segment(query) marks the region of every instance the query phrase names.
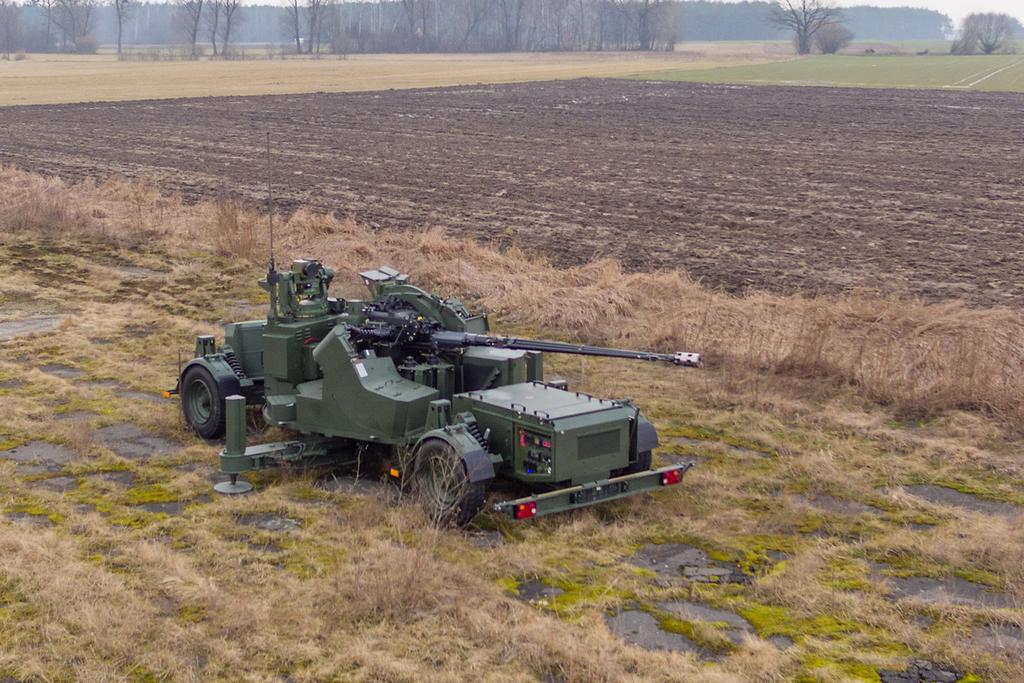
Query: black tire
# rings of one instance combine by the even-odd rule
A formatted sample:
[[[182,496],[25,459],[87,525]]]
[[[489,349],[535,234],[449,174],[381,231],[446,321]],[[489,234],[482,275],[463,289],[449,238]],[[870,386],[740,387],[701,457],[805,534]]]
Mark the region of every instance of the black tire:
[[[209,371],[200,366],[193,366],[188,368],[182,376],[180,391],[182,407],[186,421],[192,429],[205,439],[214,439],[225,435],[225,404],[218,385]]]
[[[653,458],[652,450],[648,450],[638,453],[637,460],[626,467],[615,470],[610,474],[613,477],[621,476],[649,470],[652,468]]]
[[[649,450],[638,453],[636,462],[632,464],[627,468],[631,473],[650,470],[652,468],[653,460],[653,454],[651,450]]]
[[[439,439],[432,439],[423,443],[416,453],[412,486],[418,500],[433,523],[443,527],[464,527],[482,510],[486,499],[487,481],[472,482],[468,480],[465,467],[455,450],[447,443]]]

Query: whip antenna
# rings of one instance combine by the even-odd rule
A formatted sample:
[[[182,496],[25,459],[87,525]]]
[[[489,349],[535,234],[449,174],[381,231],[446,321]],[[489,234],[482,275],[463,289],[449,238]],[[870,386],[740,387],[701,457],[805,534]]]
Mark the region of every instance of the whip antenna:
[[[272,182],[271,138],[269,130],[266,135],[267,186],[267,208],[269,224],[269,266],[268,271],[272,276],[276,272],[274,252],[273,229],[273,205]]]
[[[273,214],[272,169],[271,146],[270,133],[268,130],[266,143],[267,181],[267,209],[269,228],[269,255],[268,272],[266,280],[270,298],[270,306],[268,314],[268,320],[276,319],[278,315],[278,295],[277,288],[278,276],[275,263],[273,233]]]

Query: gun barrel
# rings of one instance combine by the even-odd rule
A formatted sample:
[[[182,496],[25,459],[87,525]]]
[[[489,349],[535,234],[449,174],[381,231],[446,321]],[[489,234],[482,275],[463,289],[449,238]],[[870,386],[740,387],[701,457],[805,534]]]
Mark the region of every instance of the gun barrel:
[[[698,353],[681,352],[666,354],[643,351],[627,350],[579,344],[571,344],[551,341],[494,336],[466,333],[442,331],[433,334],[432,338],[438,346],[450,348],[468,346],[485,346],[499,348],[629,359],[663,362],[689,367],[699,367],[702,359]]]

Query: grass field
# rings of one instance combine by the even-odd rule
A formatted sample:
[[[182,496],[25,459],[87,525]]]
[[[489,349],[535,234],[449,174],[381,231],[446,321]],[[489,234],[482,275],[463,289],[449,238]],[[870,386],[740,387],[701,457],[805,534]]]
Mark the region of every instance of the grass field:
[[[711,293],[670,274],[624,276],[606,264],[565,270],[434,232],[373,232],[352,222],[302,213],[281,226],[280,257],[314,253],[340,268],[335,294],[357,295],[359,268],[389,261],[437,291],[458,293],[504,316],[501,329],[513,333],[613,335],[605,340],[644,346],[685,340],[723,360],[699,371],[668,371],[635,362],[551,357],[549,369],[583,391],[635,397],[663,435],[657,462],[698,461],[678,489],[515,526],[488,512],[469,530],[436,531],[412,505],[396,505],[395,493],[344,472],[285,471],[256,476],[257,493],[234,499],[209,494],[218,449],[184,430],[177,404],[155,393],[174,382],[177,352],[198,334],[217,334],[219,321],[260,314],[262,298],[254,285],[265,244],[257,216],[206,203],[189,205],[145,187],[117,182],[78,185],[0,170],[0,254],[11,271],[0,287],[3,330],[40,322],[51,328],[0,342],[0,635],[0,679],[20,681],[324,681],[510,681],[881,682],[879,671],[903,670],[911,658],[932,660],[962,682],[1020,681],[1024,675],[1024,476],[1018,438],[996,419],[953,409],[915,420],[867,398],[878,384],[840,381],[836,369],[805,364],[867,332],[855,363],[876,364],[885,347],[909,342],[923,366],[948,353],[940,339],[950,317],[972,316],[978,338],[1020,321],[984,312],[856,299],[732,298]],[[686,554],[722,580],[687,579],[679,566],[653,567],[642,558],[665,549]],[[770,315],[795,315],[807,337],[785,349],[766,330],[797,327]],[[1008,375],[1019,375],[1020,359],[998,353]],[[656,644],[630,636],[629,623],[641,623]],[[679,332],[681,322],[696,317],[704,333]],[[784,353],[783,362],[766,366],[766,352]]]
[[[791,46],[783,41],[759,42],[681,43],[674,53],[615,53],[443,55],[360,55],[314,59],[303,58],[218,61],[119,62],[114,55],[30,55],[22,61],[0,61],[0,106],[189,97],[381,90],[483,83],[499,83],[591,77],[620,77],[701,82],[870,87],[941,88],[1024,92],[1024,55],[958,57],[936,54],[944,44],[909,43],[895,44],[857,43],[857,50],[872,46],[879,55],[848,55],[793,58]],[[913,53],[928,48],[932,54],[919,56]]]
[[[698,44],[691,49],[671,54],[659,53],[504,54],[496,55],[360,55],[341,58],[226,61],[118,62],[114,55],[30,55],[22,61],[0,61],[0,106],[13,105],[190,97],[378,90],[483,83],[497,83],[599,76],[622,76],[639,72],[682,71],[748,63],[758,63],[783,58],[783,47],[756,43]]]
[[[925,55],[852,55],[818,56],[777,62],[645,73],[640,78],[701,82],[884,88],[930,88],[995,91],[1024,92],[1024,55],[959,56],[931,54]]]

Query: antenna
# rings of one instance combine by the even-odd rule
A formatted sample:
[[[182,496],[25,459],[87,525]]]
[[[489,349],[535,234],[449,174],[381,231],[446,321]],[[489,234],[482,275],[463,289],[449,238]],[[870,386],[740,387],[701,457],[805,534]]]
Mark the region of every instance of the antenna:
[[[269,224],[269,262],[268,273],[272,275],[276,272],[274,252],[273,229],[273,204],[272,181],[271,137],[269,130],[266,135],[267,185],[267,208]]]
[[[266,135],[267,187],[267,210],[269,226],[269,255],[268,272],[266,280],[270,296],[270,306],[268,314],[268,320],[275,320],[278,315],[278,296],[277,285],[279,277],[276,270],[273,235],[273,212],[272,173],[271,142],[271,135],[269,130]]]

